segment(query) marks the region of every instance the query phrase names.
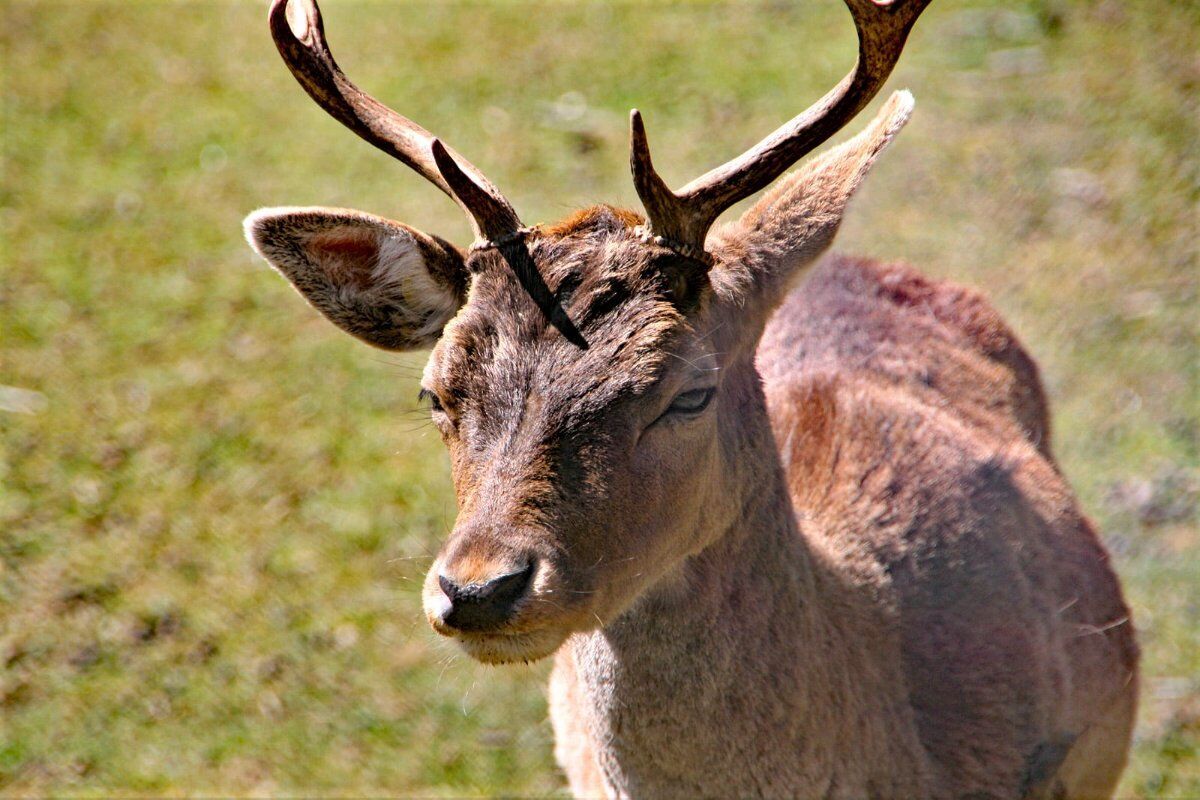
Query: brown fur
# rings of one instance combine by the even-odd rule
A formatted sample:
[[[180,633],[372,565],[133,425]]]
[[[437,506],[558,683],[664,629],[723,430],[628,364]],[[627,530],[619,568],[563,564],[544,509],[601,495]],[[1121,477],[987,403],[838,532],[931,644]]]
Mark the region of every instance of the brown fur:
[[[424,586],[428,621],[479,660],[497,664],[556,655],[549,696],[558,758],[577,797],[1099,797],[1111,795],[1125,760],[1136,702],[1138,654],[1129,615],[1106,554],[1052,459],[1045,397],[1033,362],[993,309],[975,292],[925,278],[908,267],[829,256],[796,285],[833,239],[851,194],[907,117],[912,102],[898,93],[866,131],[796,172],[706,244],[718,263],[710,271],[637,235],[638,215],[604,206],[584,211],[527,239],[535,268],[591,346],[583,351],[550,325],[494,249],[475,252],[463,266],[471,284],[435,346],[422,385],[439,400],[433,416],[450,452],[460,514]],[[329,317],[352,333],[390,317],[397,330],[374,332],[376,343],[419,340],[410,325],[431,312],[394,314],[394,303],[440,308],[445,281],[408,282],[409,293],[364,284],[344,260],[372,263],[359,235],[349,245],[309,247],[314,217],[310,211],[259,215],[248,228],[255,245]],[[511,616],[467,633],[446,623],[443,578],[464,586],[519,572],[530,564],[533,578]],[[418,258],[445,268],[461,255],[372,217],[366,227],[408,278]],[[703,412],[673,412],[680,397],[716,390]]]
[[[614,224],[622,225],[627,228],[632,228],[645,222],[643,216],[634,211],[604,204],[577,210],[561,221],[538,228],[547,236],[553,238],[560,238],[587,231],[602,225],[612,226]]]
[[[1041,758],[1065,741],[1068,758],[1090,746],[1120,751],[1131,727],[1137,659],[1129,615],[1101,544],[1050,461],[1044,396],[1026,352],[980,296],[959,287],[931,282],[910,268],[834,257],[826,260],[785,303],[757,352],[773,423],[788,470],[788,484],[810,542],[836,563],[865,566],[875,596],[890,608],[917,728],[944,786],[963,793],[984,787],[1004,797],[1015,787],[1053,786]],[[1121,766],[1116,758],[1091,764],[1089,794],[1111,792]],[[1007,740],[990,734],[1000,728],[1013,732]]]

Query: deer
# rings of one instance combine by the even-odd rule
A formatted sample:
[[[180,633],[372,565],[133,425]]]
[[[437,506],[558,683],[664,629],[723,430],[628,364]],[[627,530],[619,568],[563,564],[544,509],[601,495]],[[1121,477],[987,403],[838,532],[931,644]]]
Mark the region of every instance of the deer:
[[[554,658],[548,693],[557,760],[575,797],[1080,798],[1111,797],[1126,762],[1137,703],[1139,651],[1130,614],[1107,552],[1053,455],[1047,398],[1033,358],[981,293],[908,267],[830,251],[852,194],[912,114],[912,94],[894,91],[862,132],[782,175],[840,131],[880,93],[928,0],[846,0],[860,42],[854,69],[820,100],[741,155],[672,191],[654,168],[642,116],[632,111],[630,165],[644,213],[602,204],[553,223],[526,227],[506,197],[473,165],[434,135],[357,88],[334,62],[315,1],[273,0],[269,30],[289,70],[320,107],[362,138],[416,171],[463,208],[475,238],[467,248],[377,215],[326,207],[263,208],[244,222],[248,241],[322,316],[369,345],[392,351],[431,349],[419,393],[449,452],[458,515],[422,586],[428,624],[479,662],[500,665]],[[736,220],[716,224],[723,211],[775,184]]]

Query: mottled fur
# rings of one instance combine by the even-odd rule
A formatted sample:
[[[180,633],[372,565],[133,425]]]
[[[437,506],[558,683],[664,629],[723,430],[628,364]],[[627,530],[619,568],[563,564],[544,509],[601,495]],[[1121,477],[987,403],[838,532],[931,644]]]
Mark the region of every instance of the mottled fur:
[[[482,661],[501,663],[556,655],[549,696],[558,758],[577,797],[1097,797],[1111,794],[1124,762],[1136,700],[1137,650],[1127,609],[1103,549],[1052,459],[1046,402],[1034,363],[988,303],[970,290],[926,279],[908,267],[828,256],[797,283],[830,244],[854,189],[908,116],[912,99],[896,94],[868,130],[787,178],[740,219],[709,236],[712,271],[639,237],[637,214],[601,206],[528,237],[529,256],[590,347],[583,351],[549,324],[496,251],[475,252],[461,267],[471,278],[460,307],[437,341],[422,384],[439,401],[433,416],[450,450],[460,515],[425,584],[430,624]],[[260,215],[249,229],[256,246],[336,323],[359,335],[389,302],[435,307],[441,291],[402,300],[344,263],[381,264],[361,243],[312,247],[312,216]],[[509,619],[469,633],[445,624],[439,574],[462,586],[511,573],[534,564],[532,585]],[[462,256],[380,222],[385,239],[444,267]],[[364,337],[381,344],[417,341],[427,313],[389,316],[398,330]],[[717,391],[707,411],[689,416],[668,413],[680,395],[712,387]]]

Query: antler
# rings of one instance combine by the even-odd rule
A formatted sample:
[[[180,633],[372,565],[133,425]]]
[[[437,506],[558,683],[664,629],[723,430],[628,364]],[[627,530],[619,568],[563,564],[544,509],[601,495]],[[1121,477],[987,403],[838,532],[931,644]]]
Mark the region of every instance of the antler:
[[[295,0],[301,5],[303,29],[295,30],[288,19],[289,0],[273,0],[269,12],[270,29],[279,52],[297,80],[321,108],[365,140],[414,169],[458,203],[469,216],[477,237],[492,240],[501,239],[522,228],[514,208],[483,174],[468,161],[411,120],[386,107],[352,83],[339,68],[326,43],[320,10],[314,0]],[[446,175],[439,163],[451,165],[454,174]]]
[[[705,234],[720,214],[735,203],[761,190],[806,154],[831,137],[862,110],[881,89],[898,60],[911,27],[931,0],[845,0],[853,17],[859,38],[859,55],[854,69],[819,101],[740,156],[690,182],[677,192],[671,191],[654,169],[640,112],[631,112],[631,166],[635,187],[647,212],[650,232],[683,247],[703,249]]]

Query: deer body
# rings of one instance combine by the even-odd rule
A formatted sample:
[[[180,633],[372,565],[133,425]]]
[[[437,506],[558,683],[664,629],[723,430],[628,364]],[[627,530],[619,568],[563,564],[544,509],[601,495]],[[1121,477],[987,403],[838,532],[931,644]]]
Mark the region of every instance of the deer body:
[[[431,626],[480,661],[501,664],[557,656],[550,689],[558,758],[576,795],[626,797],[1101,797],[1112,793],[1125,760],[1136,699],[1137,650],[1127,609],[1101,544],[1077,506],[1050,452],[1047,406],[1034,364],[993,310],[975,293],[927,280],[908,268],[823,256],[854,192],[913,111],[912,96],[896,91],[862,132],[782,179],[739,219],[709,231],[724,209],[764,188],[861,111],[885,82],[926,0],[847,0],[860,35],[855,69],[825,97],[742,155],[672,192],[654,170],[640,115],[631,117],[631,169],[646,215],[599,205],[553,225],[524,227],[510,203],[477,169],[427,131],[361,92],[336,67],[313,0],[295,0],[302,14],[289,20],[287,0],[274,0],[268,19],[281,54],[312,98],[355,132],[422,174],[468,212],[477,240],[466,250],[392,220],[353,211],[315,207],[262,209],[245,221],[248,240],[312,305],[342,329],[384,350],[432,349],[420,392],[450,453],[459,517],[424,582],[424,611]]]
[[[690,560],[675,578],[603,630],[573,637],[556,658],[550,694],[558,757],[577,796],[955,797],[1106,796],[1116,787],[1132,726],[1136,691],[1136,650],[1118,587],[1092,529],[1078,512],[1049,455],[1043,395],[1032,363],[984,300],[960,288],[929,282],[910,269],[830,257],[787,301],[770,324],[756,356],[765,391],[741,409],[747,418],[771,419],[746,452],[750,474],[745,511],[720,542]],[[977,387],[978,402],[961,409],[962,393],[942,394],[961,381]]]

